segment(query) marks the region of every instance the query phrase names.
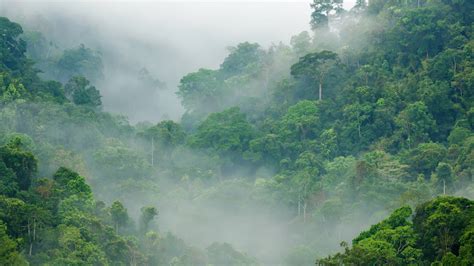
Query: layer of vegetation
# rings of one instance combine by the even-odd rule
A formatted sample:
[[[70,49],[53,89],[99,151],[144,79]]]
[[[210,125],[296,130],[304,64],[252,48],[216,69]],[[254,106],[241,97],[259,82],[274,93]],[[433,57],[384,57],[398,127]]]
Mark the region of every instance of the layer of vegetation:
[[[244,265],[263,264],[308,265],[316,262],[324,265],[417,264],[470,265],[474,263],[473,213],[470,198],[474,197],[474,84],[472,27],[474,4],[470,1],[433,0],[425,1],[361,1],[350,11],[341,10],[341,1],[314,1],[311,21],[313,33],[304,32],[293,37],[290,45],[274,45],[266,49],[254,43],[242,43],[232,48],[218,69],[200,69],[181,78],[177,94],[186,110],[181,121],[142,122],[132,126],[126,118],[103,111],[100,90],[93,85],[103,74],[100,53],[81,45],[75,48],[60,48],[38,32],[24,32],[19,24],[0,17],[0,141],[0,258],[1,264],[66,265]],[[336,254],[340,242],[354,238],[351,246],[343,242],[344,251]],[[266,225],[255,230],[244,226],[253,223]]]
[[[474,219],[473,201],[463,198],[443,196],[419,205],[413,216],[411,207],[403,207],[396,210],[386,219],[372,226],[368,230],[363,232],[352,241],[351,248],[345,242],[341,244],[344,248],[344,252],[317,261],[318,265],[427,265],[434,261],[431,265],[470,265],[473,261],[473,239]]]

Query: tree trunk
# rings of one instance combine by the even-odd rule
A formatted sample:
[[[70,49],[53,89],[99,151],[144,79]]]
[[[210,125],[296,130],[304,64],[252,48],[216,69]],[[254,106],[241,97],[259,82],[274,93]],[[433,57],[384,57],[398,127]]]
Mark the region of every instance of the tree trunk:
[[[360,140],[361,138],[361,123],[359,123],[358,126],[358,134]]]
[[[36,240],[36,220],[34,217],[33,222],[33,241],[30,241],[29,256],[33,255],[32,254],[33,244]]]
[[[411,143],[410,130],[410,126],[411,125],[407,124],[407,128],[408,128],[407,132],[408,138],[407,136],[408,147],[410,151],[411,149]]]
[[[136,265],[135,260],[135,253],[133,249],[128,245],[127,246],[127,247],[129,251],[130,256],[129,260],[129,264],[130,266],[134,266]]]
[[[319,82],[319,99],[321,102],[322,98],[322,84],[323,83]]]
[[[453,73],[456,74],[457,68],[457,64],[455,56],[453,59]]]
[[[304,141],[306,139],[307,131],[303,126],[300,126],[300,129],[302,134],[300,139],[302,140],[300,141]]]
[[[306,223],[306,209],[307,205],[306,200],[303,205],[303,223]]]
[[[298,217],[300,217],[301,213],[301,201],[302,200],[298,199]]]
[[[33,222],[33,241],[37,240],[36,239],[36,219],[34,219]]]
[[[27,228],[29,243],[29,251],[28,253],[30,257],[32,254],[32,239],[31,234],[30,219],[28,219]]]
[[[154,137],[152,137],[152,141],[151,154],[151,164],[153,168],[154,165]]]
[[[265,71],[264,87],[266,93],[268,91],[269,75],[269,71],[268,66]]]
[[[446,183],[444,179],[443,180],[443,195],[446,195]]]
[[[46,53],[46,58],[49,59],[51,50],[51,43],[48,48],[47,55]]]

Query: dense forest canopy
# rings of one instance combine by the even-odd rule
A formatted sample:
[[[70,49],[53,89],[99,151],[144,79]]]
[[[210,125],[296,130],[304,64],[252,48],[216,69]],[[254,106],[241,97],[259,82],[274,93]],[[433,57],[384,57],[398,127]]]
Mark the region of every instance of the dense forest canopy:
[[[474,265],[474,45],[473,34],[474,2],[466,0],[360,1],[350,10],[344,10],[341,0],[312,0],[310,21],[311,31],[294,35],[289,44],[281,43],[265,47],[257,43],[243,42],[230,47],[224,60],[216,69],[200,68],[181,77],[175,92],[185,111],[180,120],[145,121],[133,124],[124,116],[104,111],[100,85],[106,75],[101,50],[79,43],[72,47],[62,47],[56,39],[0,16],[0,264],[5,265],[406,265]],[[137,73],[137,98],[171,88],[144,67]]]

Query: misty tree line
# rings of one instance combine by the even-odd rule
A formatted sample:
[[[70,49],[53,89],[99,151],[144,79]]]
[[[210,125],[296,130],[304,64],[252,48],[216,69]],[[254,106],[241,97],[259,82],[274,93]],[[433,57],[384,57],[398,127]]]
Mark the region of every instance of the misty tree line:
[[[0,90],[1,94],[0,203],[0,260],[6,264],[97,265],[257,265],[261,256],[266,264],[309,265],[424,264],[469,265],[474,263],[474,245],[472,200],[447,195],[473,197],[474,141],[472,3],[468,1],[381,1],[359,2],[349,11],[342,10],[342,1],[314,0],[311,18],[312,33],[303,32],[293,37],[289,45],[279,43],[265,49],[258,44],[245,42],[233,47],[218,69],[200,69],[180,79],[177,94],[186,110],[180,122],[167,120],[154,124],[143,122],[132,127],[125,117],[103,112],[100,92],[93,84],[103,77],[100,53],[81,45],[73,49],[61,49],[36,31],[23,33],[22,26],[0,17]],[[257,211],[279,214],[278,218],[288,224],[288,251],[267,258],[261,250],[238,251],[227,243],[213,243],[205,249],[191,246],[172,234],[159,229],[160,217],[166,208],[178,209],[186,204],[224,209],[221,213]],[[336,253],[342,240],[342,251]]]

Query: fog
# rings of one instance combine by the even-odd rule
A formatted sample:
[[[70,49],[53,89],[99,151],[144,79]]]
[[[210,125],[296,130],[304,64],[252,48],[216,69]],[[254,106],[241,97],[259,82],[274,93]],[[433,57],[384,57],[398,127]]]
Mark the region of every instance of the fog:
[[[81,43],[101,52],[104,65],[104,80],[95,84],[102,92],[105,111],[127,115],[132,122],[147,120],[155,122],[164,119],[178,120],[184,111],[175,94],[179,79],[187,73],[203,68],[217,68],[227,54],[227,47],[236,45],[241,42],[257,42],[265,48],[272,44],[281,42],[288,43],[292,35],[309,29],[309,19],[311,11],[308,1],[173,1],[16,1],[0,0],[0,14],[5,15],[22,24],[26,30],[41,31],[48,39],[65,48],[77,47]],[[137,83],[138,72],[145,67],[153,77],[167,84],[166,89],[161,88],[155,91],[140,89]],[[351,6],[350,0],[345,6]]]
[[[40,31],[49,39],[64,49],[76,47],[81,43],[101,53],[104,67],[104,77],[94,83],[103,95],[104,110],[112,113],[126,115],[132,123],[143,121],[156,122],[165,119],[179,120],[184,111],[175,93],[181,77],[200,68],[216,69],[228,54],[228,47],[243,42],[257,42],[264,48],[281,42],[289,43],[291,37],[303,31],[310,30],[309,21],[311,10],[308,1],[277,2],[273,1],[221,1],[217,2],[181,1],[177,2],[153,1],[130,2],[92,1],[12,1],[0,0],[0,14],[20,23],[26,30]],[[302,220],[287,221],[292,219],[294,211],[280,206],[269,207],[252,200],[252,181],[229,181],[229,193],[242,201],[226,203],[227,195],[220,195],[211,188],[204,188],[193,196],[190,191],[174,191],[180,187],[160,181],[158,196],[151,187],[141,190],[147,183],[139,184],[133,193],[114,191],[105,185],[114,177],[100,175],[99,171],[92,171],[90,180],[98,198],[110,202],[117,199],[122,200],[136,220],[141,207],[147,204],[157,206],[160,211],[158,222],[160,230],[172,232],[190,244],[203,248],[215,241],[230,243],[238,249],[258,258],[265,265],[280,263],[294,245],[313,243],[325,249],[315,251],[319,256],[333,251],[341,240],[349,240],[362,228],[377,219],[370,220],[353,218],[350,225],[342,223],[338,235],[330,235],[322,228],[303,228]],[[97,135],[76,125],[68,125],[80,144],[74,150],[86,149],[80,136]],[[140,81],[144,72],[152,79],[162,82],[155,88],[149,88]],[[64,132],[65,124],[50,130],[57,134]],[[93,156],[85,157],[85,162],[96,160]],[[352,6],[351,1],[345,1],[346,8]],[[153,181],[162,178],[156,172]],[[172,178],[178,180],[183,177],[173,174]],[[305,234],[302,230],[312,230],[311,234]],[[320,239],[310,239],[319,233]]]
[[[18,116],[15,123],[8,124],[12,131],[16,128],[21,128],[23,132],[34,132],[35,120],[44,121],[46,117],[58,116],[48,126],[42,136],[45,143],[37,142],[32,150],[39,155],[40,169],[40,176],[52,176],[58,167],[65,166],[84,175],[94,191],[95,197],[109,204],[118,199],[127,207],[129,215],[137,222],[142,206],[156,206],[159,212],[154,229],[163,235],[170,232],[182,239],[188,244],[203,250],[214,242],[229,243],[238,250],[257,258],[261,265],[281,265],[291,251],[300,245],[305,245],[314,249],[311,259],[329,254],[337,250],[340,241],[348,241],[369,225],[380,220],[387,212],[373,214],[361,207],[356,211],[354,216],[335,225],[327,224],[323,226],[304,222],[301,215],[296,216],[297,206],[275,205],[267,201],[275,195],[258,184],[273,175],[270,170],[258,171],[255,178],[238,173],[237,176],[218,176],[222,181],[206,186],[198,175],[182,176],[176,172],[161,172],[162,165],[178,164],[183,165],[201,165],[201,170],[205,170],[208,163],[214,159],[189,149],[174,151],[170,158],[158,161],[157,170],[140,175],[141,169],[117,169],[123,166],[130,166],[119,159],[131,160],[140,160],[144,163],[135,162],[136,165],[143,165],[145,169],[150,169],[148,150],[143,151],[137,146],[130,150],[118,139],[105,138],[115,133],[110,129],[100,131],[89,123],[77,124],[62,113],[61,109],[49,108],[44,104],[26,104],[3,107],[17,110]],[[56,153],[62,158],[47,161],[41,151],[52,142],[64,143],[64,149]],[[354,171],[354,165],[338,170],[343,176],[345,171]],[[101,164],[103,158],[114,161],[107,167]],[[36,116],[28,115],[38,109],[45,109]],[[123,149],[118,153],[106,152],[117,148]],[[129,154],[137,152],[139,156],[133,157]],[[127,176],[125,172],[132,172],[133,177]],[[236,165],[242,173],[244,167]],[[105,155],[98,159],[97,153]],[[317,220],[318,216],[311,219]]]
[[[218,263],[222,257],[245,262],[236,265],[313,265],[326,256],[342,251],[355,258],[333,257],[337,263],[357,260],[360,254],[383,251],[391,260],[420,259],[425,246],[417,248],[418,236],[402,239],[406,245],[395,246],[392,238],[417,232],[417,225],[402,224],[400,211],[391,221],[371,227],[401,205],[415,206],[445,192],[472,198],[474,191],[469,185],[469,144],[469,110],[459,106],[470,96],[440,97],[450,88],[438,72],[438,64],[451,70],[451,52],[456,60],[467,48],[429,55],[419,50],[398,14],[409,14],[409,25],[413,14],[432,15],[418,5],[416,14],[393,6],[361,6],[334,16],[313,17],[314,28],[310,30],[311,0],[285,1],[65,1],[24,1],[0,0],[1,26],[5,26],[2,50],[8,56],[18,50],[19,67],[10,67],[11,59],[4,64],[8,72],[0,72],[0,125],[0,143],[5,151],[24,156],[30,151],[38,161],[38,169],[33,178],[53,178],[57,181],[33,180],[28,193],[18,192],[18,199],[25,200],[24,225],[15,236],[25,236],[19,244],[25,255],[28,242],[30,261],[62,255],[63,250],[48,247],[66,246],[74,253],[81,248],[93,250],[96,244],[107,253],[107,259],[133,264],[142,260],[144,265],[227,265],[232,263]],[[72,183],[55,174],[61,166],[83,175],[87,186],[77,176]],[[45,236],[38,241],[46,253],[33,251],[37,220]],[[466,75],[464,58],[459,65],[463,72],[453,74],[453,84]],[[39,81],[27,58],[34,60],[41,79],[59,81],[63,83]],[[436,110],[438,97],[444,110],[453,114],[453,120]],[[25,42],[17,39],[16,25],[8,20],[21,24]],[[351,240],[359,234],[363,239],[350,252]],[[77,243],[64,241],[78,229]],[[0,170],[10,174],[5,158],[0,163]],[[70,79],[75,75],[84,76],[99,90],[101,95],[83,78]],[[43,206],[50,219],[36,219],[43,214]],[[344,6],[348,10],[355,1],[345,1]],[[412,127],[414,117],[421,117],[419,123]],[[459,21],[445,29],[461,27]],[[6,178],[24,178],[13,173]],[[11,182],[15,196],[17,182]],[[33,237],[29,232],[33,217]]]

